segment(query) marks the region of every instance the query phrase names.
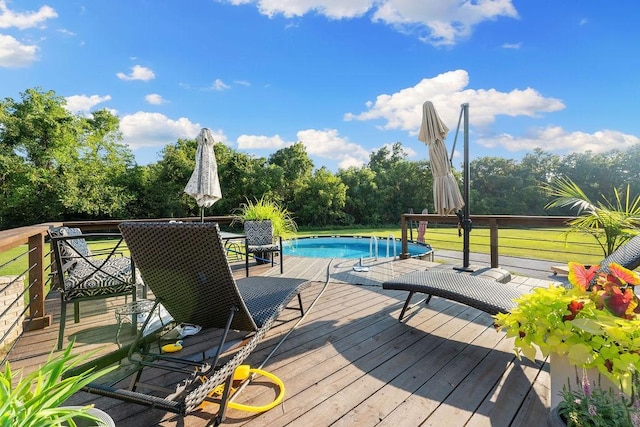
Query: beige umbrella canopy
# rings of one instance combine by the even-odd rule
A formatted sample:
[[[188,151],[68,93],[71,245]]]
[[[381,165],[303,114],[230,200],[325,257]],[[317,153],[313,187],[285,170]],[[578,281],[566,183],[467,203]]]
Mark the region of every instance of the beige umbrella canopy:
[[[423,105],[423,111],[422,122],[419,134],[418,139],[426,144],[429,148],[429,156],[431,168],[433,176],[433,190],[435,210],[438,215],[447,215],[460,209],[464,206],[464,201],[456,180],[452,173],[447,151],[444,141],[449,130],[439,117],[431,101],[426,101]]]
[[[184,190],[189,195],[195,198],[197,203],[201,208],[201,215],[204,216],[204,208],[212,206],[216,201],[220,200],[222,196],[217,170],[217,164],[213,148],[214,144],[214,139],[210,130],[204,127],[197,137],[198,144],[196,156],[195,168]]]

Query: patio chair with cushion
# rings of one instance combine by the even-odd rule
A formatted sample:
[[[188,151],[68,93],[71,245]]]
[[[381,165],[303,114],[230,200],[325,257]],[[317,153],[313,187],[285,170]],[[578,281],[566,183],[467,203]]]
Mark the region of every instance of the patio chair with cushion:
[[[56,227],[48,230],[54,256],[55,268],[53,272],[52,289],[57,289],[60,293],[61,300],[60,323],[57,348],[62,349],[66,319],[66,308],[69,303],[74,303],[74,322],[78,323],[80,319],[80,302],[83,301],[130,295],[135,302],[137,294],[137,283],[141,282],[136,279],[135,268],[130,258],[122,256],[123,242],[120,233],[103,233],[83,234],[78,228]],[[95,254],[89,248],[87,239],[115,239],[116,243],[110,248]]]
[[[252,254],[257,262],[267,262],[268,260],[264,258],[266,254],[270,254],[272,268],[274,264],[274,253],[279,253],[279,259],[280,273],[283,274],[283,251],[282,238],[278,236],[278,242],[274,243],[273,223],[269,220],[256,221],[254,220],[244,220],[245,242],[245,260],[246,276],[249,277],[249,259]]]
[[[505,313],[517,305],[513,301],[526,291],[511,284],[455,272],[439,271],[414,271],[394,278],[383,283],[383,289],[408,291],[409,293],[399,316],[401,322],[415,293],[420,293],[428,295],[425,299],[413,305],[416,306],[424,301],[428,304],[433,295],[461,303],[481,310],[490,314]],[[600,262],[599,270],[607,272],[611,263],[616,263],[633,270],[640,266],[640,236],[636,236],[627,242]]]
[[[145,336],[141,332],[133,343],[111,354],[102,357],[78,369],[99,368],[115,363],[120,367],[109,376],[116,375],[116,381],[89,384],[85,391],[156,408],[183,416],[197,410],[205,400],[215,400],[220,404],[215,423],[223,421],[234,371],[252,352],[292,299],[297,298],[299,306],[294,309],[304,312],[300,292],[309,283],[305,280],[288,278],[254,277],[235,280],[227,260],[223,243],[217,223],[178,223],[132,222],[120,224],[120,228],[145,283],[154,294],[156,304],[162,304],[174,319],[175,324],[193,324],[203,328],[197,334],[184,337],[179,352],[165,353],[168,343],[175,343],[174,328],[168,327]],[[212,393],[223,385],[223,395],[213,398]],[[171,351],[176,348],[169,344]]]

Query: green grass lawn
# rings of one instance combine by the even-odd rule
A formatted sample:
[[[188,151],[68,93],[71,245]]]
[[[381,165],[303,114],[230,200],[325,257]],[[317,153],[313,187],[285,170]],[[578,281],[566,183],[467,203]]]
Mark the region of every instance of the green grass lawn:
[[[571,261],[576,261],[586,264],[598,263],[604,256],[602,251],[593,237],[573,232],[567,239],[563,233],[566,228],[541,228],[539,229],[499,229],[499,255],[514,256],[535,259],[543,259],[565,263]],[[401,233],[399,228],[347,228],[336,230],[302,230],[297,233],[298,237],[315,236],[374,236],[386,238],[390,235],[400,239]],[[461,251],[463,247],[463,238],[458,236],[458,230],[453,227],[427,227],[426,242],[430,244],[437,253],[437,249]],[[486,228],[473,228],[470,234],[470,253],[490,253],[490,230]],[[417,229],[413,228],[413,240],[417,240]]]

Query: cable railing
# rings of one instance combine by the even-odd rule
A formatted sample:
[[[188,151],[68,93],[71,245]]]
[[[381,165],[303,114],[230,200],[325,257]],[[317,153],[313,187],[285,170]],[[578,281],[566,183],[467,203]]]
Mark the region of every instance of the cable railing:
[[[52,316],[45,310],[45,300],[50,287],[51,267],[50,245],[46,237],[48,228],[62,225],[79,228],[84,232],[116,231],[121,221],[69,221],[71,222],[47,223],[0,231],[0,253],[5,261],[0,265],[0,298],[4,303],[0,312],[0,362],[4,364],[4,354],[14,346],[15,340],[20,338],[23,331],[42,329],[52,324]],[[470,245],[471,252],[490,254],[491,267],[500,267],[500,256],[519,256],[524,253],[531,254],[531,247],[535,248],[536,257],[564,262],[568,252],[566,245],[571,246],[572,259],[581,259],[583,263],[594,262],[602,258],[602,252],[596,244],[583,241],[564,241],[558,237],[573,217],[472,216],[473,226]],[[420,220],[429,222],[425,239],[436,252],[450,249],[459,251],[462,246],[457,230],[457,216],[448,217],[429,214],[403,214],[400,229],[402,249],[399,254],[395,254],[395,243],[393,256],[403,258],[409,255],[407,243],[409,235],[416,232],[415,227]],[[206,217],[205,221],[219,222],[223,227],[230,225],[236,217],[230,216]],[[148,219],[139,221],[201,221],[197,218]],[[391,256],[389,242],[393,243],[391,234],[387,239],[387,257]],[[518,230],[536,230],[536,233],[523,233]],[[373,244],[377,255],[378,239]]]
[[[53,324],[52,316],[46,312],[45,302],[51,283],[51,247],[46,237],[49,227],[60,226],[78,227],[84,232],[104,232],[117,230],[120,221],[75,221],[72,222],[46,223],[0,231],[0,254],[5,255],[0,266],[0,333],[0,366],[3,365],[9,352],[15,347],[23,332],[42,329]],[[236,218],[233,216],[205,217],[206,221],[217,222],[222,225],[229,225]],[[171,219],[156,219],[153,221],[200,221],[202,218],[173,218]]]
[[[567,223],[576,217],[526,216],[501,216],[480,215],[471,217],[473,226],[470,235],[470,253],[489,254],[492,268],[500,267],[500,256],[522,257],[561,262],[579,260],[586,264],[596,262],[603,258],[603,251],[592,237],[577,233],[567,235]],[[436,250],[462,250],[462,237],[458,227],[458,220],[456,216],[442,216],[430,214],[403,214],[401,220],[402,258],[406,257],[407,243],[415,233],[415,226],[420,221],[428,221],[429,225],[426,231],[426,240]]]

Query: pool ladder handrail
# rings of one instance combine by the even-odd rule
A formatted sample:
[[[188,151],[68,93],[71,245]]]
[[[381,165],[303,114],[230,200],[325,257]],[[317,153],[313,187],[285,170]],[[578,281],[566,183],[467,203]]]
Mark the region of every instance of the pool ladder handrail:
[[[393,246],[393,259],[396,259],[397,254],[397,250],[395,242],[395,238],[394,236],[390,234],[387,238],[386,257],[389,258],[390,256],[390,252],[389,247],[391,243]]]
[[[378,258],[378,240],[376,236],[371,236],[370,241],[370,258],[374,258],[374,253],[373,251],[375,247],[375,260],[379,259]]]

